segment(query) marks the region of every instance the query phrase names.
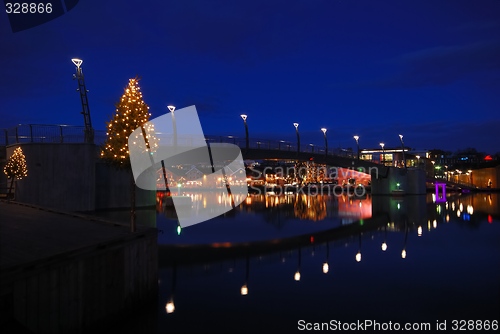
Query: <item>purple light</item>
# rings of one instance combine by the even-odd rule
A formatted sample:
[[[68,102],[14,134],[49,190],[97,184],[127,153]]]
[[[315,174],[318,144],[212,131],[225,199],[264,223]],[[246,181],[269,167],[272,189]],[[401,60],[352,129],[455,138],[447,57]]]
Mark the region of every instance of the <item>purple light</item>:
[[[446,200],[446,183],[438,182],[436,182],[435,185],[435,192],[436,202],[445,202]],[[439,193],[439,188],[443,189],[442,190],[441,196]]]

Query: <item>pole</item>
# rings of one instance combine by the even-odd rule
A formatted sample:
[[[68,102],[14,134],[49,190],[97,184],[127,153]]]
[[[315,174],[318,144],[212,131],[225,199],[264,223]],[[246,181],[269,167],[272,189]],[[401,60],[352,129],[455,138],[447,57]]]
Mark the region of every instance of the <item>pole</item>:
[[[243,114],[239,116],[241,116],[244,122],[245,130],[245,139],[246,137],[245,146],[246,150],[250,149],[249,148],[249,137],[248,126],[246,121],[247,117],[247,115]]]
[[[402,147],[403,161],[405,169],[407,169],[406,159],[405,155],[405,151],[403,139],[403,135],[399,134],[401,145]]]
[[[300,150],[300,137],[298,129],[299,124],[297,123],[295,123],[293,124],[296,130],[297,140],[297,158],[298,158]]]
[[[326,134],[327,130],[326,128],[323,128],[321,129],[324,135],[325,145],[325,162],[326,164],[326,159],[328,152],[328,143]]]
[[[357,159],[359,162],[360,158],[359,143],[359,136],[355,135],[357,136],[352,137],[355,139],[357,146]]]

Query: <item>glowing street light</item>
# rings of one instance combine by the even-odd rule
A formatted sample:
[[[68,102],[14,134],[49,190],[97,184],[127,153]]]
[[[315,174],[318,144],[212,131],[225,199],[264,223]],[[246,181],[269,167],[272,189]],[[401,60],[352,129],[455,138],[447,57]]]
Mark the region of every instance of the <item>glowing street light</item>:
[[[352,137],[355,139],[357,147],[357,160],[361,159],[360,158],[359,143],[359,136],[356,135]]]
[[[76,66],[76,74],[73,75],[73,79],[77,79],[78,83],[78,87],[77,91],[79,91],[82,106],[82,110],[81,114],[83,115],[84,119],[85,131],[84,129],[85,141],[87,143],[94,143],[94,131],[92,127],[90,112],[89,107],[87,94],[88,90],[86,89],[83,72],[81,66],[84,60],[76,58],[71,59],[72,63]]]
[[[407,167],[405,153],[403,138],[403,135],[399,134],[399,136],[402,148],[403,160],[404,166],[406,170]]]
[[[83,62],[83,60],[76,58],[75,58],[71,59],[71,60],[75,66],[79,69],[81,65]]]
[[[176,108],[172,105],[168,105],[167,107],[171,113],[173,128],[173,143],[176,148],[177,145],[177,133],[176,122],[174,112]]]
[[[384,148],[385,144],[383,143],[378,144],[381,146],[382,150],[382,162],[385,166],[385,153]]]
[[[247,151],[249,148],[249,137],[248,126],[246,120],[248,115],[242,114],[240,115],[244,122],[245,130],[246,141],[246,145],[245,146]]]
[[[414,156],[417,158],[417,168],[419,166],[419,162],[420,156],[418,155]]]
[[[325,145],[325,158],[326,158],[328,150],[328,145],[327,138],[326,134],[327,130],[326,128],[321,128],[321,132],[322,131],[324,135]]]
[[[297,156],[299,155],[300,149],[300,137],[298,129],[299,125],[299,123],[293,123],[294,126],[296,130],[297,140]]]

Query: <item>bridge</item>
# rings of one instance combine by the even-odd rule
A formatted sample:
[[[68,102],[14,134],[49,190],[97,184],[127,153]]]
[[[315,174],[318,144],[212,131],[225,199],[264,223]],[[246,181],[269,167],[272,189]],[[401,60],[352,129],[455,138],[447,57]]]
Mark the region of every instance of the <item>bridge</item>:
[[[51,125],[42,125],[28,124],[5,130],[0,137],[0,148],[16,144],[26,145],[32,154],[45,161],[44,168],[32,168],[38,175],[34,178],[27,178],[23,185],[27,190],[28,184],[39,182],[44,178],[53,179],[53,175],[57,175],[63,179],[73,172],[71,181],[75,184],[89,182],[93,185],[81,184],[82,187],[93,187],[94,181],[98,183],[103,176],[96,177],[96,169],[91,167],[99,161],[97,154],[100,145],[105,142],[106,134],[104,130],[94,132],[94,144],[87,143],[85,139],[85,128],[81,126]],[[359,159],[352,154],[340,154],[322,147],[309,145],[305,146],[299,146],[293,143],[279,140],[246,140],[249,138],[238,138],[231,136],[205,136],[205,140],[208,145],[219,143],[231,143],[241,148],[243,160],[251,160],[270,159],[294,161],[312,161],[332,167],[340,167],[370,174],[372,178],[371,188],[372,194],[398,195],[415,194],[422,194],[426,193],[425,182],[425,170],[416,168],[399,168],[375,163],[370,161]],[[70,162],[74,164],[73,170],[83,170],[83,163],[89,171],[88,180],[84,182],[82,175],[71,171],[69,166],[65,166]],[[43,186],[31,184],[36,187],[48,189],[55,185],[51,183]],[[5,176],[0,174],[0,184],[6,184]],[[92,200],[85,206],[92,208]],[[102,190],[95,193],[102,197]],[[12,153],[9,146],[6,153]],[[72,202],[67,208],[74,208]],[[39,145],[43,143],[48,143],[53,145]],[[106,178],[115,177],[107,174]],[[122,184],[117,180],[116,185]]]
[[[359,160],[352,154],[338,154],[333,150],[326,151],[325,147],[309,145],[303,145],[298,148],[297,143],[293,143],[289,141],[260,139],[258,140],[249,140],[247,145],[246,139],[232,136],[205,136],[206,143],[228,143],[236,145],[241,148],[243,159],[248,160],[273,159],[286,160],[311,161],[321,164],[338,167],[355,169],[361,172],[376,174],[379,177],[386,177],[388,172],[389,167],[366,160]],[[3,129],[3,135],[0,139],[0,146],[7,145],[25,143],[85,143],[85,127],[81,126],[53,125],[27,124],[25,125],[19,125],[10,129]],[[104,143],[106,138],[106,132],[103,130],[95,130],[94,134],[94,138],[96,145],[100,145]]]

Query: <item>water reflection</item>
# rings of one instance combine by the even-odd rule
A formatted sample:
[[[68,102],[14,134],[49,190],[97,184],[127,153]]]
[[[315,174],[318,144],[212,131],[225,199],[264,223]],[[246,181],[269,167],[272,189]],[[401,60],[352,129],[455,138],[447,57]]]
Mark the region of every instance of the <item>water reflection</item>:
[[[171,234],[179,238],[160,239],[160,294],[158,306],[158,321],[154,321],[153,332],[241,332],[243,327],[248,332],[296,332],[296,319],[321,322],[336,319],[340,321],[355,321],[360,318],[380,321],[419,322],[434,322],[438,319],[496,319],[500,311],[498,296],[499,268],[491,264],[500,263],[499,194],[452,195],[444,202],[434,202],[432,196],[370,197],[361,200],[347,197],[321,197],[308,201],[295,194],[288,196],[250,196],[229,216],[197,225],[210,227],[197,230],[195,226],[184,229],[179,237],[175,232],[175,219],[162,206],[158,213],[159,228],[166,228],[166,220],[173,222]],[[224,233],[230,241],[223,247],[200,241],[218,239]],[[203,244],[195,247],[176,247],[183,240],[198,241]],[[243,240],[259,240],[263,242],[246,244]],[[320,213],[306,213],[313,207]],[[238,234],[244,234],[246,239],[237,239]],[[199,241],[192,236],[197,233],[201,235]]]
[[[157,207],[158,215],[157,224],[160,231],[160,244],[183,243],[187,244],[192,243],[241,242],[293,237],[299,235],[331,229],[339,225],[346,225],[371,218],[372,214],[372,201],[371,196],[358,197],[351,194],[344,194],[339,197],[321,194],[314,196],[299,193],[278,195],[262,194],[249,195],[237,208],[203,223],[188,227],[180,231],[174,208],[162,193],[158,193],[157,200]],[[185,192],[180,195],[190,199],[194,213],[199,207],[208,207],[212,204],[225,205],[231,205],[231,196],[225,193],[209,192]]]

